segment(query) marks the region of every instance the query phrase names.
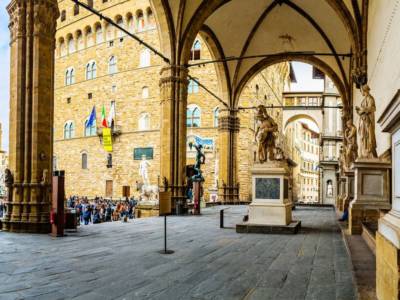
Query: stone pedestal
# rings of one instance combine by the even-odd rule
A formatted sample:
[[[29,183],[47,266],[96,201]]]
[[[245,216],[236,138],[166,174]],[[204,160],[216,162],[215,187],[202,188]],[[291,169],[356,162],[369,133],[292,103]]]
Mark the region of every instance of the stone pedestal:
[[[151,201],[141,201],[135,208],[135,217],[138,218],[142,218],[159,216],[159,205]]]
[[[193,214],[196,215],[200,215],[201,213],[201,206],[200,206],[202,190],[202,183],[200,182],[193,182],[193,204],[194,202],[193,209]]]
[[[301,222],[292,222],[292,200],[289,195],[289,180],[291,170],[286,161],[275,161],[262,164],[255,164],[252,170],[252,202],[249,206],[249,217],[248,222],[237,225],[237,232],[242,233],[249,233],[253,232],[258,233],[286,233],[293,233],[297,232]]]
[[[349,230],[351,234],[361,234],[362,230],[362,222],[376,222],[379,218],[380,214],[380,210],[388,210],[391,208],[390,199],[390,173],[391,166],[390,162],[383,161],[378,159],[370,159],[368,160],[357,160],[352,167],[355,173],[355,187],[354,200],[350,202],[349,211]]]
[[[344,183],[345,187],[343,200],[342,201],[342,205],[341,210],[343,211],[348,208],[350,203],[354,198],[354,170],[349,170],[344,172]]]

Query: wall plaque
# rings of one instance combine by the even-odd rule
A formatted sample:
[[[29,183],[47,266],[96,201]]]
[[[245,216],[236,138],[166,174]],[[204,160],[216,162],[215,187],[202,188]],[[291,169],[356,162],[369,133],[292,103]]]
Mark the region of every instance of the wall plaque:
[[[153,148],[151,147],[147,147],[143,148],[134,148],[134,152],[133,157],[134,155],[134,160],[141,160],[143,155],[145,155],[147,160],[152,159],[153,159]]]
[[[280,178],[256,178],[255,187],[256,199],[268,199],[279,200],[280,198]]]
[[[171,197],[172,195],[170,191],[165,191],[167,192],[159,192],[159,215],[162,216],[171,214]]]

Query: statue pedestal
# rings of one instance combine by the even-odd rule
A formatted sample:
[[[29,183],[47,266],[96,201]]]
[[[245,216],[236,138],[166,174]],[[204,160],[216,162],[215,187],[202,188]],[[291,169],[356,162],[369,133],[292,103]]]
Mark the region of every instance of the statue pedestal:
[[[255,164],[252,170],[252,202],[249,206],[249,217],[248,222],[237,224],[236,229],[237,233],[297,233],[300,227],[300,222],[292,221],[292,201],[289,194],[289,179],[291,170],[286,161],[274,161],[261,164]]]
[[[201,191],[202,187],[202,183],[200,182],[193,182],[193,215],[200,215],[201,213],[201,196],[202,192]]]
[[[142,201],[138,203],[135,208],[135,218],[142,218],[159,216],[159,204],[154,201]]]
[[[345,187],[345,191],[343,200],[342,201],[342,205],[341,210],[343,211],[348,208],[350,203],[354,198],[354,170],[349,170],[344,172]]]
[[[355,173],[355,187],[354,200],[351,201],[349,207],[349,228],[350,234],[361,234],[362,230],[362,222],[376,222],[379,218],[381,210],[388,210],[391,208],[390,199],[390,175],[391,163],[377,159],[359,159],[354,162],[352,167]]]

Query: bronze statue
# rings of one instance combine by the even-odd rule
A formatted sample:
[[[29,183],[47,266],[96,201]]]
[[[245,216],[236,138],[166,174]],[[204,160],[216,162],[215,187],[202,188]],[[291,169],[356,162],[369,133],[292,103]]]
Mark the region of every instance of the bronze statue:
[[[357,159],[358,152],[357,137],[357,130],[351,120],[346,121],[346,127],[344,135],[346,143],[345,150],[345,158],[346,168],[350,168],[351,164]]]
[[[375,116],[374,116],[376,109],[375,102],[374,98],[370,94],[370,89],[368,85],[363,85],[361,90],[364,97],[361,103],[361,107],[356,107],[356,111],[360,118],[359,122],[358,131],[360,137],[359,158],[377,158],[375,131]]]
[[[203,182],[204,180],[201,169],[201,164],[204,164],[205,162],[205,156],[202,151],[202,145],[193,145],[193,143],[189,143],[189,146],[190,148],[195,147],[196,151],[197,151],[196,158],[196,162],[194,166],[194,169],[195,173],[191,178],[193,182]]]
[[[256,115],[257,123],[257,128],[255,134],[255,138],[258,143],[258,154],[259,162],[262,163],[267,161],[267,159],[271,161],[275,160],[274,152],[276,147],[275,144],[275,140],[276,138],[274,133],[278,131],[278,127],[276,123],[268,114],[265,106],[259,105],[257,109],[257,117]]]

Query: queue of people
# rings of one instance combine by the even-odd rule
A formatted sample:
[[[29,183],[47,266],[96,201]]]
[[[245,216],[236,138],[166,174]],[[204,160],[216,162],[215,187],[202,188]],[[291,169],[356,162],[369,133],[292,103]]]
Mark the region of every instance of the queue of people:
[[[98,197],[89,200],[87,197],[72,196],[67,199],[67,207],[70,209],[75,209],[78,220],[80,224],[90,225],[90,223],[95,224],[104,223],[102,222],[123,221],[127,223],[128,219],[133,219],[135,216],[135,207],[137,202],[134,198],[123,200],[115,200],[105,199]]]

